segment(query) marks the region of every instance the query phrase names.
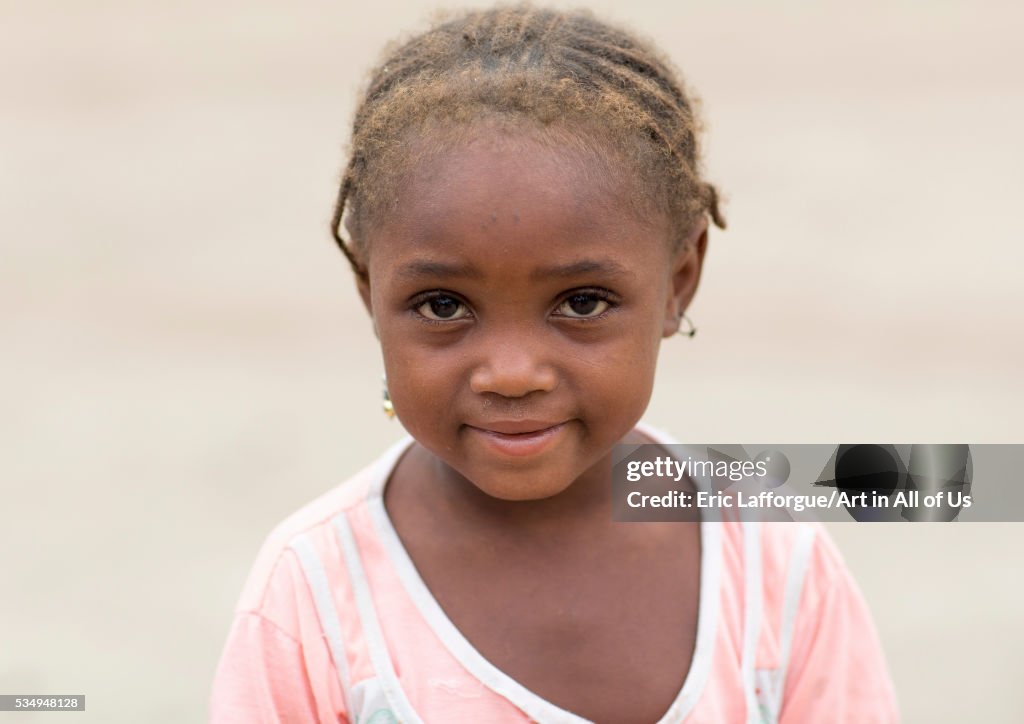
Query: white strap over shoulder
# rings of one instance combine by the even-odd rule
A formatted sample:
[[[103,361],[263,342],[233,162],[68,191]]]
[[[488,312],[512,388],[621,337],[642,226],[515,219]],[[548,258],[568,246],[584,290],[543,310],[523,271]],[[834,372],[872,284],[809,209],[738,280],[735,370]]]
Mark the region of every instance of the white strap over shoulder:
[[[780,640],[780,666],[772,711],[773,721],[777,720],[781,711],[786,679],[796,620],[817,529],[810,525],[805,525],[799,533],[790,555],[783,604],[783,613]]]
[[[763,612],[761,533],[760,523],[752,521],[742,522],[744,546],[744,610],[743,643],[741,665],[744,694],[747,706],[747,724],[762,724],[763,718],[756,691],[758,683],[755,677],[755,669]]]
[[[339,621],[324,568],[312,542],[306,534],[300,534],[290,543],[290,547],[296,554],[312,594],[319,622],[327,640],[330,653],[339,677],[344,704],[347,711],[351,711],[349,667]]]
[[[392,715],[403,724],[423,724],[421,718],[416,714],[401,687],[394,669],[373,601],[368,582],[351,528],[344,511],[332,520],[339,540],[351,582],[358,613],[366,638],[371,662]]]

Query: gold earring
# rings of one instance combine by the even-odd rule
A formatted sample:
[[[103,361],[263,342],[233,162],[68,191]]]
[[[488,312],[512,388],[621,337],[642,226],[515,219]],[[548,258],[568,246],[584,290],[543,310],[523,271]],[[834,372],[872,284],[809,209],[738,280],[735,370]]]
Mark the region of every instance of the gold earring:
[[[685,321],[687,325],[688,329],[681,329],[677,330],[677,334],[683,335],[692,338],[696,333],[696,328],[686,314],[681,315],[681,319]]]
[[[395,412],[389,393],[387,384],[386,375],[382,375],[383,393],[383,410],[385,414],[389,419],[393,419],[395,416]]]

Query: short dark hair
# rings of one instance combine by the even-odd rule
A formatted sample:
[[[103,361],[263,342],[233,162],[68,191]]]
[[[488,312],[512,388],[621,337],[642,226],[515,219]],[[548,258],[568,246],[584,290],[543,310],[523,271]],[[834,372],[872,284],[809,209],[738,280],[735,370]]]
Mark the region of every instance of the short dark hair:
[[[410,140],[423,138],[427,131],[465,127],[487,117],[570,134],[607,145],[631,166],[639,186],[635,204],[668,213],[677,245],[705,213],[718,227],[725,228],[716,188],[702,179],[698,138],[701,127],[694,108],[696,99],[687,93],[678,74],[652,44],[598,19],[588,10],[559,11],[535,7],[527,3],[463,12],[440,21],[429,30],[388,48],[370,77],[369,84],[355,114],[349,159],[340,186],[332,222],[332,235],[360,277],[367,273],[359,258],[363,232],[356,233],[356,249],[342,239],[340,226],[348,203],[351,227],[360,231],[394,207],[397,181],[416,159]]]

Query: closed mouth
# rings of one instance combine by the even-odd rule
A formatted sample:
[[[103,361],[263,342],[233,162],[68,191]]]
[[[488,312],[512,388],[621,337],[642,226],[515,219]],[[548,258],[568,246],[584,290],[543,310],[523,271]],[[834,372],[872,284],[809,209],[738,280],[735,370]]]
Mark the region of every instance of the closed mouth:
[[[516,420],[512,421],[495,421],[469,426],[488,433],[511,437],[539,434],[560,426],[565,422],[548,422],[532,420]]]
[[[467,426],[489,449],[502,455],[520,457],[538,454],[549,448],[565,428],[567,423],[539,423],[528,421],[518,421],[513,424],[491,423],[486,427],[471,425]]]

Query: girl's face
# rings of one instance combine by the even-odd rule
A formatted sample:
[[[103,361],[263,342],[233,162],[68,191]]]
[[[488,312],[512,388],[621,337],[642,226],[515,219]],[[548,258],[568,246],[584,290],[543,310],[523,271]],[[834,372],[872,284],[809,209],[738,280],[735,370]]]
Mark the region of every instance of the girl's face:
[[[668,219],[656,218],[642,223],[624,202],[632,188],[610,180],[600,157],[561,154],[523,136],[509,137],[490,130],[421,164],[400,186],[397,215],[371,229],[362,241],[368,250],[368,282],[359,285],[381,343],[389,390],[398,418],[417,441],[486,494],[505,500],[539,499],[557,495],[599,464],[640,418],[649,403],[660,340],[678,330],[680,316],[696,290],[706,241],[704,220],[678,252],[671,250]]]

